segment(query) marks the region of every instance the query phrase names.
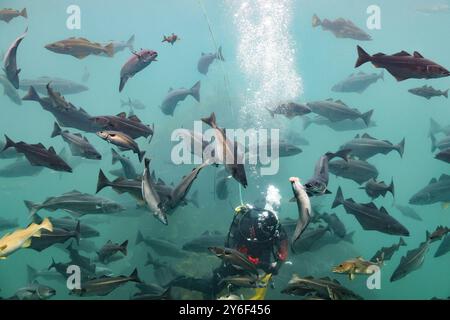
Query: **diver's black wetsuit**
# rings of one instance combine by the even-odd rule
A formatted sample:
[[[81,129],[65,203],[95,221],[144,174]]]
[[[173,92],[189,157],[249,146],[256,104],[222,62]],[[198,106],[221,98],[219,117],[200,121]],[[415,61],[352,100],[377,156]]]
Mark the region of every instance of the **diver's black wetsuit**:
[[[253,214],[237,213],[230,227],[229,234],[225,242],[225,247],[236,249],[247,256],[249,260],[253,263],[260,269],[267,273],[277,274],[283,263],[287,260],[288,252],[288,237],[274,213],[265,210],[252,208]],[[233,275],[242,274],[242,270],[237,269],[229,264],[224,263],[214,271],[211,279],[199,279],[183,277],[176,279],[169,284],[174,287],[181,287],[190,290],[202,292],[206,299],[216,299],[217,294],[225,288],[226,284],[220,280]],[[271,263],[273,258],[275,263]]]

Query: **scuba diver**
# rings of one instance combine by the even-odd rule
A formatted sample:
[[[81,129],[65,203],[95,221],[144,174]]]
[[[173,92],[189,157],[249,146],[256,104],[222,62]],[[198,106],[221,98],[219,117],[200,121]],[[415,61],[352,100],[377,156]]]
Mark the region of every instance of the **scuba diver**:
[[[234,217],[227,236],[225,240],[225,248],[231,248],[246,256],[249,261],[255,265],[256,269],[264,271],[267,276],[259,277],[267,281],[271,280],[269,275],[276,275],[288,257],[288,236],[278,220],[278,216],[272,210],[257,208],[250,205],[244,205],[236,208]],[[206,279],[198,279],[185,277],[181,277],[174,280],[168,285],[172,287],[179,287],[190,290],[202,292],[206,299],[217,299],[218,294],[227,287],[226,279],[235,276],[246,275],[245,271],[236,267],[229,262],[223,261],[220,267],[214,270],[212,278]],[[268,283],[265,283],[265,287],[259,298],[254,297],[254,299],[263,299]],[[228,290],[235,286],[228,286]]]

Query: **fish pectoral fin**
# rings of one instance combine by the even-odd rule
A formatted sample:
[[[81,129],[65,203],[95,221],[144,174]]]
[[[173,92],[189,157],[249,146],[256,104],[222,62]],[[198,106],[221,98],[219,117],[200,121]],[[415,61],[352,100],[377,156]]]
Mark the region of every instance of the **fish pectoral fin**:
[[[26,248],[30,247],[31,243],[31,239],[30,238],[28,239],[22,244],[22,248]]]

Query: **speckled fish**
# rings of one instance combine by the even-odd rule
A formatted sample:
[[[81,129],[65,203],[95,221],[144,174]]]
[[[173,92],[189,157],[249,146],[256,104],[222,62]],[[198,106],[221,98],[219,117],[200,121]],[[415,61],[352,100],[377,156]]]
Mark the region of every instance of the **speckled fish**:
[[[415,95],[423,97],[429,100],[433,97],[436,97],[443,96],[448,99],[448,95],[449,89],[445,90],[446,91],[437,90],[435,89],[431,86],[424,85],[423,87],[413,88],[407,91]]]
[[[79,59],[83,59],[90,55],[100,55],[104,54],[109,57],[114,57],[114,47],[112,43],[105,46],[102,46],[101,44],[89,41],[88,39],[71,37],[67,39],[59,41],[46,45],[45,48],[55,53],[69,55]]]
[[[334,34],[336,38],[347,38],[362,41],[368,41],[372,40],[371,36],[363,30],[358,27],[351,21],[343,18],[339,18],[333,21],[328,19],[321,20],[315,13],[312,19],[312,25],[315,29],[315,27],[321,26],[323,30],[328,31]]]
[[[317,114],[328,119],[333,122],[337,122],[345,120],[351,120],[362,119],[368,128],[371,121],[371,118],[373,113],[373,109],[365,113],[361,113],[359,110],[352,108],[348,107],[345,103],[340,100],[335,101],[331,98],[324,101],[320,101],[310,102],[306,104],[312,112]]]
[[[22,100],[19,95],[17,91],[11,83],[4,75],[0,74],[0,83],[3,87],[3,92],[11,101],[17,105],[21,105],[22,104]]]
[[[79,233],[81,238],[85,239],[94,237],[98,237],[100,235],[99,231],[86,224],[72,218],[72,217],[67,216],[61,218],[53,217],[49,218],[54,228],[63,229],[75,232],[79,225]],[[34,223],[41,223],[44,219],[37,214],[34,214],[32,217]]]
[[[69,145],[71,152],[73,156],[78,156],[89,159],[97,160],[101,160],[102,156],[95,148],[95,147],[91,145],[87,138],[78,133],[73,134],[66,130],[63,131],[55,121],[54,125],[54,129],[51,135],[52,139],[57,136],[61,136],[65,142]]]
[[[198,102],[200,102],[200,81],[198,81],[189,89],[184,88],[176,89],[171,88],[161,104],[161,109],[164,114],[173,116],[175,109],[179,102],[183,101],[190,95]]]
[[[158,53],[152,50],[142,50],[138,52],[133,52],[133,54],[126,63],[125,63],[120,72],[120,79],[119,92],[122,91],[127,81],[131,78],[136,74],[141,71],[157,59]]]
[[[359,46],[357,46],[358,55],[358,59],[355,65],[356,68],[370,61],[376,68],[384,68],[395,77],[397,81],[401,81],[412,78],[417,79],[430,79],[446,77],[450,76],[450,72],[442,66],[430,60],[423,57],[420,53],[416,51],[411,55],[404,51],[399,52],[393,55],[387,55],[383,53],[379,53],[372,56],[367,53]]]
[[[339,187],[334,201],[331,208],[335,208],[342,204],[348,214],[354,215],[364,230],[373,230],[387,234],[403,236],[409,236],[409,231],[399,222],[388,213],[383,206],[379,210],[373,202],[365,204],[356,203],[353,199],[344,199],[344,197],[341,188]]]
[[[365,161],[352,159],[348,159],[347,161],[343,160],[336,160],[329,162],[329,171],[333,174],[337,176],[352,180],[359,184],[361,184],[371,179],[377,178],[379,173],[376,167],[369,163]]]
[[[18,153],[23,153],[32,166],[40,166],[49,168],[58,171],[68,172],[71,173],[72,169],[61,157],[57,155],[53,147],[51,147],[47,150],[41,143],[37,144],[28,144],[24,142],[20,142],[14,143],[10,138],[5,135],[6,143],[3,150],[7,150],[9,148],[15,148]]]
[[[104,130],[119,131],[124,133],[134,139],[141,137],[147,138],[152,135],[153,135],[154,131],[149,125],[143,124],[139,118],[135,115],[131,115],[127,116],[125,112],[121,112],[115,116],[100,116],[92,117],[91,121]]]
[[[366,191],[367,195],[373,199],[375,199],[381,196],[385,197],[388,191],[389,192],[390,192],[394,198],[394,184],[392,179],[390,185],[385,185],[384,181],[378,182],[374,179],[370,179],[366,184],[364,187],[360,187],[360,189],[362,189]]]
[[[353,92],[361,94],[371,85],[375,83],[380,79],[384,80],[384,73],[383,71],[379,74],[374,73],[372,74],[367,74],[363,72],[360,72],[356,74],[352,74],[346,79],[338,83],[332,87],[332,91],[336,92],[351,93]]]
[[[307,106],[305,105],[292,102],[288,102],[280,105],[276,107],[276,108],[272,110],[268,108],[265,109],[270,113],[270,114],[273,119],[276,115],[282,115],[289,119],[293,119],[297,116],[303,116],[307,114],[311,113],[311,109]]]
[[[105,263],[109,262],[110,258],[117,253],[122,253],[124,257],[125,255],[126,257],[127,253],[128,240],[125,240],[122,244],[114,243],[110,240],[97,252],[100,263],[101,262]]]
[[[222,53],[222,49],[221,45],[218,49],[217,53],[207,53],[207,54],[202,52],[199,60],[197,66],[198,71],[202,74],[206,75],[208,73],[210,65],[216,60],[225,61],[225,60]]]
[[[140,150],[138,144],[129,136],[121,132],[117,131],[99,131],[96,135],[104,140],[117,146],[123,151],[130,150],[137,154],[140,162],[143,158],[146,152]]]
[[[339,148],[344,149],[350,149],[352,150],[351,154],[361,160],[366,160],[378,154],[387,154],[394,150],[398,152],[401,158],[403,157],[405,142],[404,138],[396,145],[386,140],[379,140],[373,137],[366,133],[361,136],[357,134],[354,139],[344,144]]]
[[[88,90],[88,87],[69,80],[56,77],[51,77],[44,76],[34,79],[24,79],[20,81],[20,85],[19,87],[21,90],[28,91],[31,86],[40,94],[48,94],[47,85],[50,84],[52,89],[58,92],[63,95],[68,95],[80,93]]]
[[[0,20],[4,21],[4,22],[8,23],[13,19],[20,16],[24,18],[28,18],[27,11],[27,9],[25,8],[20,11],[15,9],[10,8],[0,9]]]
[[[67,242],[69,239],[74,238],[78,244],[79,243],[80,237],[80,227],[79,223],[74,231],[69,231],[65,229],[57,228],[53,225],[53,230],[51,231],[42,230],[41,237],[34,239],[29,247],[29,248],[34,250],[40,252],[56,244],[61,244]]]
[[[390,260],[396,251],[397,252],[402,246],[406,246],[406,243],[402,237],[401,236],[399,242],[389,247],[383,247],[375,253],[373,257],[369,260],[373,262],[386,261]]]
[[[18,250],[22,248],[28,248],[31,244],[33,237],[40,237],[41,233],[43,229],[53,232],[53,227],[49,219],[47,218],[40,224],[31,223],[27,228],[23,229],[18,229],[14,231],[3,236],[0,240],[0,260],[5,259],[12,254]]]
[[[5,54],[3,61],[3,69],[7,78],[15,89],[19,89],[19,74],[22,69],[18,69],[16,56],[18,47],[27,34],[28,29],[26,29],[24,33],[15,40],[10,46]]]

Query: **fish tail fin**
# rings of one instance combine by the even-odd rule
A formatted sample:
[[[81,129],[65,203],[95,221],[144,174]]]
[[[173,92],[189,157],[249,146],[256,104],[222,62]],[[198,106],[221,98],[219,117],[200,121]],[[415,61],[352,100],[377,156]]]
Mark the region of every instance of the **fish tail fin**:
[[[197,81],[191,89],[191,94],[197,102],[200,102],[200,88],[201,84],[200,81]]]
[[[62,130],[61,129],[57,122],[54,123],[54,128],[52,134],[51,133],[51,138],[53,138],[57,136],[61,135]]]
[[[313,122],[311,118],[304,116],[303,119],[303,130],[306,130],[312,123]]]
[[[322,22],[321,21],[319,17],[315,14],[314,14],[312,18],[312,25],[313,27],[317,27],[321,25]]]
[[[113,57],[114,55],[114,47],[113,43],[112,43],[108,44],[108,45],[104,47],[106,53],[108,57]]]
[[[358,59],[355,65],[355,69],[356,68],[370,61],[371,57],[365,50],[358,45],[357,48],[358,55]]]
[[[41,99],[40,97],[33,86],[30,86],[27,93],[23,98],[22,96],[22,100],[27,101],[35,101],[39,102]]]
[[[107,178],[102,170],[101,169],[99,170],[98,179],[96,193],[97,193],[106,187],[111,185],[111,183]]]
[[[8,148],[15,147],[15,143],[5,134],[4,136],[6,141],[4,148],[1,150],[2,152],[8,149]]]
[[[339,187],[337,191],[336,196],[332,205],[332,208],[338,207],[340,205],[344,202],[344,198],[341,187]]]
[[[131,273],[129,277],[131,280],[131,281],[135,282],[142,283],[142,281],[139,277],[137,268],[135,268],[132,273]]]
[[[450,89],[448,89],[443,92],[443,96],[445,96],[448,100],[448,93]]]
[[[44,217],[44,219],[40,225],[40,228],[43,229],[47,230],[48,231],[53,232],[53,226],[51,222],[47,216],[45,219]]]
[[[198,196],[198,192],[196,189],[192,194],[192,195],[189,200],[190,200],[191,203],[197,208],[199,208]]]
[[[131,50],[129,51],[134,51],[134,47],[135,35],[133,34],[129,39],[126,44],[129,49]]]
[[[404,237],[400,237],[399,244],[399,246],[406,246],[407,245],[403,238]]]
[[[442,131],[442,126],[438,123],[432,118],[430,118],[430,125],[429,134],[430,136],[439,132]]]
[[[37,276],[37,270],[29,265],[27,263],[27,275],[28,283],[32,283],[35,279]]]
[[[336,152],[337,153],[328,152],[324,155],[327,157],[328,161],[330,161],[335,158],[337,157],[342,159],[346,161],[347,162],[349,158],[349,156],[352,150],[350,149],[343,149]]]
[[[138,230],[137,236],[136,238],[135,245],[137,245],[143,242],[144,240],[144,238],[140,230]]]
[[[270,114],[273,119],[275,116],[275,112],[270,109],[266,107],[265,108]]]
[[[405,144],[405,138],[403,138],[401,142],[397,145],[395,147],[398,152],[399,153],[401,157],[403,157]]]
[[[31,201],[25,200],[24,202],[29,211],[30,216],[32,216],[32,217],[36,214],[39,209],[39,205]]]
[[[120,80],[119,88],[119,92],[121,92],[123,89],[128,79],[128,77],[121,77]]]
[[[25,18],[28,18],[27,10],[25,7],[20,13],[21,16]]]
[[[128,244],[128,240],[126,240],[119,246],[121,247],[120,251],[126,256],[128,251],[127,248]]]
[[[369,127],[373,113],[374,110],[373,109],[361,115],[361,119],[363,120],[367,127]]]
[[[156,262],[155,261],[153,257],[150,253],[147,253],[147,263],[146,261],[145,266],[152,265]]]
[[[391,182],[387,190],[388,191],[392,194],[393,197],[395,197],[394,186],[394,182],[392,177]]]
[[[210,127],[214,128],[218,127],[216,125],[216,117],[214,112],[207,118],[201,118],[202,122],[203,122],[209,125]]]
[[[81,225],[79,220],[78,220],[75,230],[75,237],[77,245],[79,246],[81,234]]]
[[[139,150],[138,155],[139,160],[141,163],[145,155],[146,151],[140,151]]]
[[[222,46],[219,46],[218,51],[216,55],[216,58],[222,61],[226,61],[225,60],[222,53]]]

